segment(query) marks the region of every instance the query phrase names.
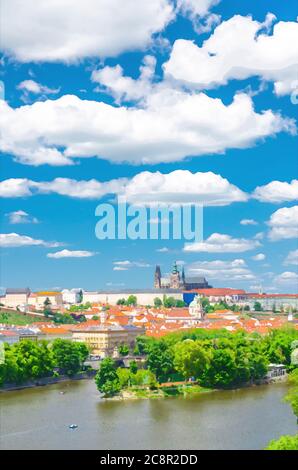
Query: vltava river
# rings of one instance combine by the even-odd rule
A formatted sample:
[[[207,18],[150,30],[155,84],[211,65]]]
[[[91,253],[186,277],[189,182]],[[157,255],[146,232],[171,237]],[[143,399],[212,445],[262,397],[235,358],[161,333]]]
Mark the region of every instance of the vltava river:
[[[272,439],[284,434],[293,434],[297,433],[296,419],[289,405],[281,401],[287,390],[286,384],[278,384],[231,391],[214,392],[190,398],[175,398],[118,402],[105,402],[101,400],[92,380],[83,380],[12,392],[0,393],[0,449],[183,449],[262,449]],[[78,428],[74,430],[67,428],[70,423],[78,424]]]

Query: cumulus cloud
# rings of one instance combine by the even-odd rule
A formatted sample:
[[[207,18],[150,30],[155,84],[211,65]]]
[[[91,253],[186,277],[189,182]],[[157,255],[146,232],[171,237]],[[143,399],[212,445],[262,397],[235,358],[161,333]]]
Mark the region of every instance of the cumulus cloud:
[[[293,264],[298,266],[298,249],[292,251],[290,251],[287,256],[284,262],[285,265]]]
[[[257,223],[254,219],[242,219],[240,222],[241,225],[258,225],[258,221]]]
[[[6,214],[9,220],[10,225],[11,224],[18,224],[31,223],[35,224],[39,222],[37,218],[30,215],[26,212],[22,210],[17,210]]]
[[[177,11],[191,20],[195,31],[199,34],[205,33],[209,32],[212,28],[220,22],[220,16],[214,13],[210,13],[210,9],[214,6],[218,4],[221,0],[177,0]]]
[[[20,90],[26,91],[30,93],[37,94],[55,94],[59,92],[59,89],[52,89],[35,81],[31,79],[27,80],[24,80],[16,87]]]
[[[129,203],[145,205],[166,204],[202,204],[206,206],[221,206],[228,205],[234,202],[242,202],[248,199],[247,194],[221,176],[210,172],[202,172],[192,173],[187,170],[178,170],[165,174],[158,172],[141,172],[130,179],[122,178],[101,182],[94,179],[88,181],[59,178],[46,182],[37,182],[30,180],[21,180],[15,179],[3,181],[0,185],[0,197],[13,197],[37,194],[49,194],[53,193],[76,198],[96,199],[108,194],[117,194],[121,196]]]
[[[59,259],[64,258],[82,258],[95,256],[97,254],[96,252],[79,250],[71,250],[63,249],[65,250],[58,251],[54,253],[48,253],[47,256],[49,258]]]
[[[211,253],[238,252],[244,252],[255,248],[260,246],[260,242],[256,240],[252,240],[241,238],[234,238],[229,235],[216,233],[212,233],[205,241],[201,242],[197,242],[184,245],[184,251],[191,252],[207,252]]]
[[[5,197],[3,198],[10,197],[8,198],[29,196],[32,194],[30,188],[30,180],[23,178],[11,178],[0,182],[0,197]]]
[[[142,49],[149,45],[154,34],[160,32],[174,18],[173,6],[169,0],[152,0],[144,2],[137,0],[130,0],[125,3],[125,9],[121,0],[87,0],[82,1],[63,0],[55,1],[41,0],[37,1],[31,0],[2,0],[0,29],[1,33],[1,47],[6,54],[22,62],[39,61],[56,62],[54,61],[72,62],[88,57],[99,57],[116,56],[125,51]]]
[[[266,258],[265,254],[261,253],[260,253],[258,254],[257,254],[253,256],[252,257],[253,260],[256,261],[261,261],[265,259]]]
[[[253,76],[259,76],[262,80],[274,82],[275,92],[278,96],[290,93],[293,89],[292,82],[297,79],[298,55],[294,47],[288,45],[298,43],[298,22],[280,21],[274,25],[272,34],[269,34],[272,24],[275,20],[275,16],[269,13],[263,23],[254,20],[249,16],[236,15],[218,25],[211,36],[200,47],[189,40],[179,39],[175,41],[169,60],[164,66],[165,75],[188,84],[199,89],[210,88],[227,83],[231,79],[243,80]]]
[[[208,278],[213,279],[235,281],[244,281],[251,280],[255,279],[255,276],[248,268],[245,261],[242,259],[235,259],[231,261],[216,260],[214,261],[202,261],[194,262],[189,265],[187,269],[187,274],[194,275],[205,276]]]
[[[8,247],[15,248],[13,247],[32,246],[58,247],[63,245],[63,243],[57,242],[48,242],[43,240],[37,239],[32,238],[32,237],[15,233],[7,233],[3,234],[0,234],[0,246],[10,248]]]
[[[298,200],[298,179],[294,179],[289,183],[287,182],[273,181],[266,185],[262,186],[258,186],[253,193],[253,197],[258,200],[263,202],[278,203],[290,201]]]
[[[270,217],[269,221],[267,222],[270,227],[270,232],[269,230],[268,236],[270,240],[274,241],[282,239],[297,238],[298,236],[298,206],[294,206],[289,208],[283,208],[279,209],[273,213]]]
[[[73,159],[92,157],[96,156],[114,162],[127,162],[133,164],[151,164],[181,160],[188,156],[224,153],[228,148],[245,148],[253,145],[256,141],[283,131],[294,133],[295,129],[294,120],[284,118],[270,110],[259,113],[255,112],[251,98],[244,94],[237,94],[231,103],[226,105],[219,99],[212,98],[203,93],[189,93],[172,89],[163,89],[150,94],[145,108],[111,106],[105,103],[81,99],[73,95],[65,95],[56,100],[41,101],[14,109],[0,99],[0,126],[2,133],[0,144],[0,151],[12,154],[19,163],[34,165],[70,165],[74,163]]]
[[[298,274],[294,272],[288,271],[286,271],[275,277],[274,281],[279,284],[293,284],[297,286],[298,286]]]
[[[148,55],[146,55],[143,60],[143,64],[140,68],[140,75],[138,79],[134,79],[128,76],[124,76],[123,69],[119,64],[113,67],[107,66],[92,72],[91,79],[92,81],[101,85],[97,90],[98,91],[106,90],[115,98],[116,103],[144,100],[153,89],[153,83],[152,83],[155,71],[156,61],[155,57]]]
[[[0,182],[0,197],[18,197],[31,196],[35,194],[57,194],[70,197],[84,199],[96,199],[108,194],[117,193],[123,191],[124,184],[127,180],[125,178],[121,178],[104,182],[100,182],[94,179],[88,180],[77,180],[66,178],[56,178],[52,181],[42,182],[33,181],[28,179],[17,179],[13,178]]]
[[[239,201],[246,201],[249,197],[236,186],[232,184],[226,179],[219,175],[212,172],[201,172],[193,173],[187,170],[177,170],[167,174],[163,174],[159,172],[152,173],[147,171],[139,173],[129,181],[124,187],[123,194],[128,202],[152,205],[159,204],[192,204],[199,203],[208,206],[224,206]]]
[[[146,268],[151,267],[151,265],[147,263],[143,262],[126,260],[122,260],[124,261],[114,261],[113,264],[114,265],[113,270],[117,271],[128,270],[135,267],[140,268]]]

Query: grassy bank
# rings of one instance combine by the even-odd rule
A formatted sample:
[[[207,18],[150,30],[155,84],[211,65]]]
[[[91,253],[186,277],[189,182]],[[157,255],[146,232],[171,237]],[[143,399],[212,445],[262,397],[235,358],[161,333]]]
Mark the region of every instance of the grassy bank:
[[[52,321],[45,317],[35,316],[18,312],[14,312],[6,310],[0,309],[0,323],[5,324],[10,326],[11,325],[23,326],[28,325],[32,323],[39,322]]]
[[[171,397],[189,397],[208,392],[215,391],[210,389],[202,387],[198,385],[192,384],[179,384],[181,385],[160,386],[155,389],[151,389],[140,386],[136,386],[128,387],[122,390],[117,394],[112,397],[107,397],[106,400],[120,400],[143,399],[155,399]]]

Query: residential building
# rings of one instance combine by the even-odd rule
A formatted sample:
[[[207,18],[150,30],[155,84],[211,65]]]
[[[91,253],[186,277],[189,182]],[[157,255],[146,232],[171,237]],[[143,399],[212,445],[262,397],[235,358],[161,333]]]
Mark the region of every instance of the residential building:
[[[105,323],[102,324],[98,323],[98,325],[90,326],[81,326],[72,330],[72,339],[76,342],[84,342],[90,349],[93,354],[102,357],[113,356],[117,356],[118,349],[120,345],[125,344],[133,348],[135,344],[136,337],[145,333],[145,329],[133,326],[132,325],[118,326]]]
[[[30,289],[28,288],[7,288],[6,291],[5,295],[1,297],[1,303],[5,305],[7,307],[16,308],[22,306],[24,306],[28,304],[28,300],[30,293]]]
[[[62,294],[61,292],[51,291],[41,291],[36,293],[36,306],[40,307],[44,307],[44,303],[47,299],[50,301],[50,305],[54,307],[58,306],[62,306],[63,302]]]

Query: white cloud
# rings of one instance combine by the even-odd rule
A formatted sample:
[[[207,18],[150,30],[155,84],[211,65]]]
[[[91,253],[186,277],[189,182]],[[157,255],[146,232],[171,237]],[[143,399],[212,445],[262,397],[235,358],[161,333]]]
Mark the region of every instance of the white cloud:
[[[125,261],[117,261],[113,262],[114,268],[112,269],[117,270],[127,270],[134,267],[141,268],[147,268],[152,266],[148,263],[135,261],[123,260]]]
[[[218,4],[221,0],[177,0],[177,10],[184,16],[189,17],[192,22],[195,31],[199,34],[205,33],[210,31],[213,26],[217,25],[220,21],[220,16],[209,11],[212,7]]]
[[[263,202],[278,203],[290,201],[298,200],[298,179],[293,179],[290,183],[277,181],[273,181],[268,184],[263,186],[259,186],[255,189],[253,193],[253,197],[258,200]]]
[[[212,253],[239,252],[244,252],[255,248],[260,246],[260,242],[253,240],[246,239],[242,238],[234,238],[229,235],[216,233],[212,233],[205,241],[201,242],[197,242],[184,245],[184,251],[193,252],[208,252]]]
[[[261,261],[265,259],[266,258],[265,254],[261,253],[258,253],[260,254],[256,254],[255,256],[252,256],[252,259],[255,261]]]
[[[264,239],[264,232],[258,232],[253,238],[256,240],[260,240]]]
[[[164,251],[164,253],[169,252],[169,250],[167,247],[163,247],[158,249],[155,251],[163,253]]]
[[[275,16],[269,13],[263,23],[254,20],[249,16],[245,17],[237,15],[218,25],[211,36],[200,47],[189,40],[179,39],[175,41],[169,60],[164,66],[165,75],[201,89],[214,87],[218,85],[225,84],[232,79],[242,80],[252,76],[258,76],[263,80],[274,82],[276,95],[288,94],[292,89],[291,83],[297,78],[298,54],[294,47],[288,45],[298,43],[298,22],[280,21],[274,25],[272,34],[269,34],[272,24],[275,20]]]
[[[187,170],[178,170],[165,174],[158,172],[140,172],[131,179],[121,178],[104,182],[100,182],[93,179],[88,181],[63,178],[57,178],[51,181],[43,182],[21,179],[14,179],[6,180],[0,183],[0,197],[19,197],[37,194],[49,194],[53,193],[76,198],[96,199],[108,194],[116,194],[124,196],[128,203],[153,205],[158,204],[203,204],[207,206],[221,206],[228,205],[234,202],[242,202],[247,200],[248,196],[237,187],[221,176],[210,172],[202,172],[192,173]]]
[[[196,16],[202,16],[200,17],[206,16],[211,8],[220,2],[220,0],[177,0],[177,9],[182,11],[181,12],[185,14],[189,13]]]
[[[18,224],[31,223],[35,224],[39,222],[37,218],[30,215],[26,212],[22,210],[17,210],[6,214],[9,220],[10,225],[11,224]]]
[[[65,178],[57,178],[49,182],[33,182],[32,187],[36,189],[40,193],[55,193],[66,196],[85,199],[94,199],[99,198],[107,194],[118,192],[121,190],[126,180],[121,178],[117,180],[113,180],[105,182],[100,182],[94,179],[87,181],[81,180],[81,181]]]
[[[53,61],[73,62],[86,57],[99,57],[116,56],[124,51],[142,49],[149,45],[154,34],[163,30],[170,20],[174,17],[172,4],[167,0],[153,0],[142,2],[138,0],[130,0],[125,3],[125,9],[121,0],[84,0],[84,2],[68,0],[55,0],[50,2],[46,0],[25,0],[1,0],[1,46],[5,53],[22,62],[41,61],[55,62]]]
[[[294,272],[288,271],[286,271],[275,277],[274,281],[277,283],[282,284],[293,284],[297,286],[298,286],[298,274]]]
[[[128,101],[136,101],[143,100],[153,89],[152,81],[154,76],[156,61],[155,57],[148,55],[146,55],[143,60],[143,64],[140,68],[140,75],[138,79],[134,79],[128,76],[124,76],[122,67],[119,65],[112,67],[108,66],[92,71],[91,80],[102,85],[97,91],[107,90],[115,99],[117,103]]]
[[[187,170],[177,170],[167,174],[163,174],[159,172],[152,173],[147,171],[139,173],[130,180],[124,187],[123,194],[128,202],[136,204],[146,204],[150,205],[161,204],[202,204],[206,206],[222,206],[231,204],[232,202],[245,201],[248,199],[247,195],[237,187],[221,176],[210,172],[203,173],[203,172],[192,173]]]
[[[25,80],[20,83],[17,87],[18,89],[29,93],[36,94],[46,94],[44,95],[51,94],[57,94],[60,90],[60,88],[56,89],[52,89],[33,80],[29,79],[30,80]]]
[[[127,180],[125,178],[121,178],[104,182],[100,182],[94,179],[90,180],[75,180],[67,178],[55,178],[54,180],[46,182],[38,182],[26,179],[10,179],[0,182],[0,197],[16,197],[31,196],[35,194],[57,194],[74,198],[89,199],[96,199],[108,194],[118,193],[123,190],[124,185]]]
[[[289,208],[283,208],[279,209],[272,214],[268,222],[267,222],[270,227],[270,230],[268,236],[270,240],[274,241],[282,239],[297,238],[298,236],[298,206],[294,206]]]
[[[284,262],[284,264],[288,265],[290,264],[297,265],[298,267],[298,249],[292,251],[290,251],[287,256]]]
[[[12,178],[0,182],[0,197],[23,197],[31,195],[30,184],[30,180],[23,178]]]
[[[204,276],[210,279],[217,279],[221,281],[225,280],[234,281],[244,281],[256,279],[255,278],[254,274],[248,269],[246,264],[243,259],[235,259],[231,261],[216,260],[214,261],[202,261],[191,263],[188,267],[187,272],[191,275],[195,275]]]
[[[3,234],[0,234],[0,246],[3,247],[11,247],[34,246],[57,247],[58,247],[64,244],[57,242],[47,242],[43,240],[37,239],[35,239],[29,236],[22,235],[15,233],[7,233]]]
[[[254,112],[252,99],[244,94],[237,94],[231,104],[225,105],[221,100],[209,97],[203,93],[189,94],[185,92],[171,89],[163,89],[150,94],[145,109],[117,107],[101,102],[84,100],[72,95],[65,95],[56,100],[41,101],[14,109],[0,99],[0,125],[2,132],[0,147],[1,152],[12,154],[20,163],[35,165],[47,164],[54,165],[70,165],[74,163],[73,159],[96,156],[114,162],[127,162],[133,164],[151,164],[181,160],[188,156],[197,156],[224,152],[227,148],[247,148],[259,140],[282,131],[294,132],[294,122],[269,110],[258,113]]]
[[[258,225],[258,221],[257,223],[254,219],[242,219],[240,222],[241,225]]]
[[[49,258],[59,259],[64,258],[78,258],[91,257],[97,254],[97,253],[89,251],[77,250],[69,250],[65,249],[54,253],[48,253],[47,256]]]

